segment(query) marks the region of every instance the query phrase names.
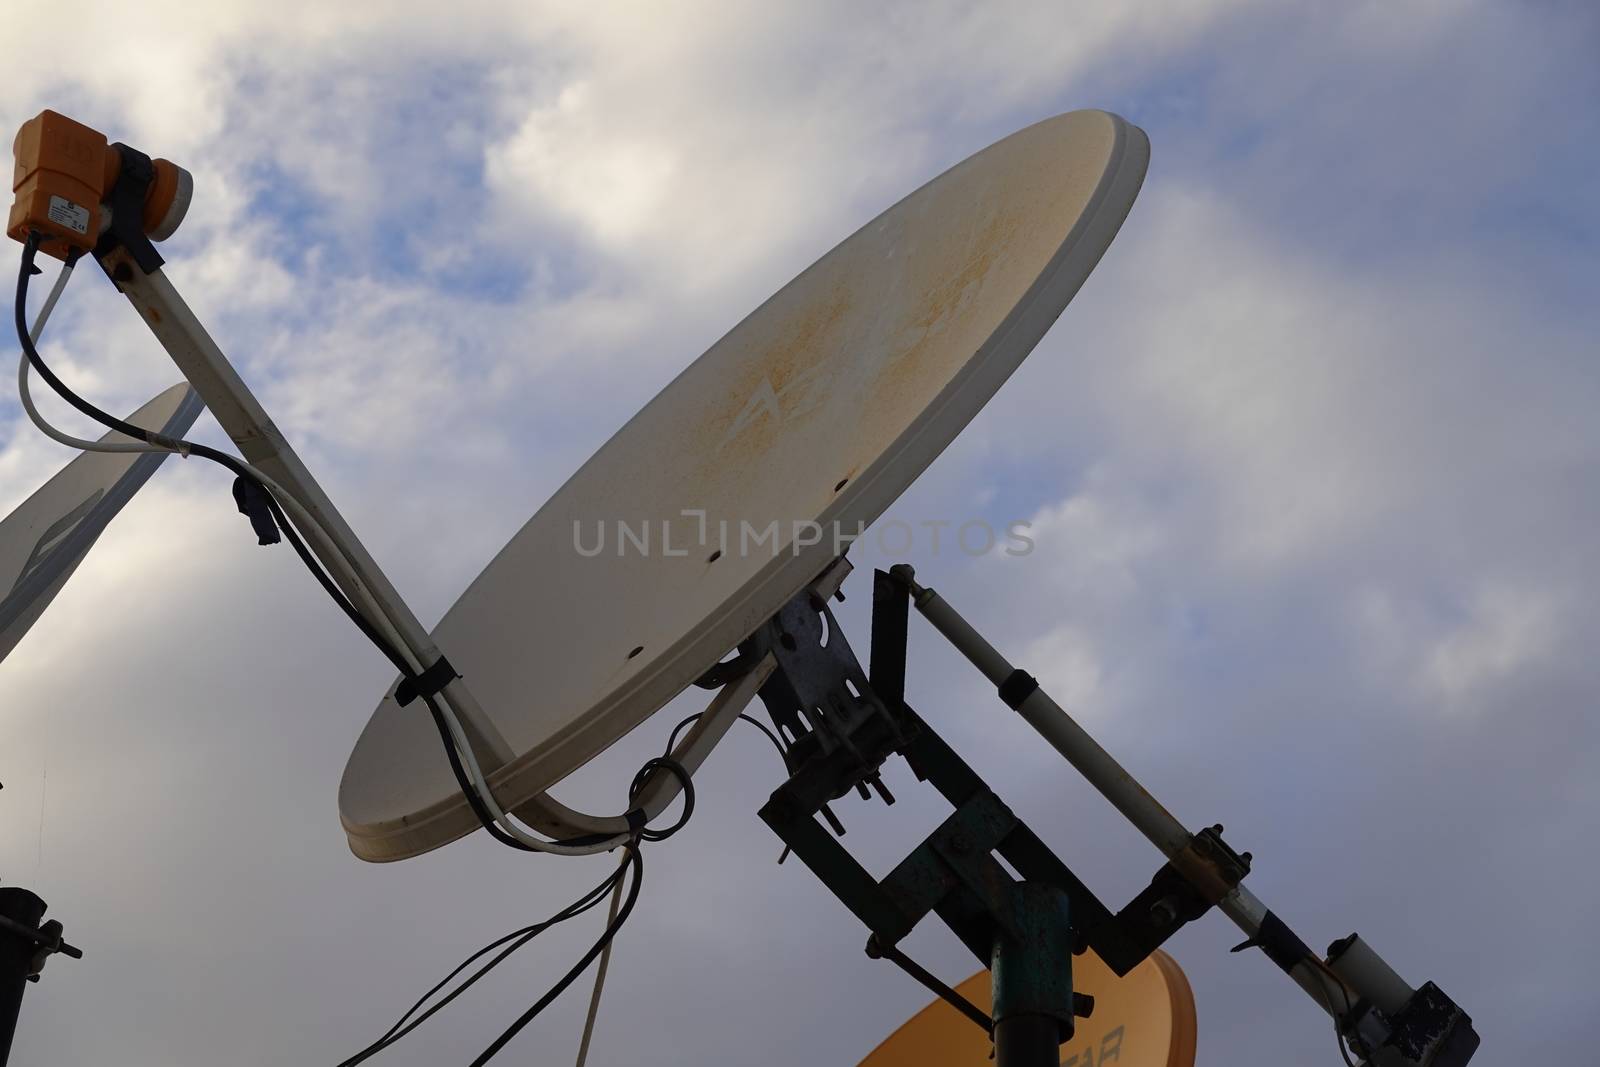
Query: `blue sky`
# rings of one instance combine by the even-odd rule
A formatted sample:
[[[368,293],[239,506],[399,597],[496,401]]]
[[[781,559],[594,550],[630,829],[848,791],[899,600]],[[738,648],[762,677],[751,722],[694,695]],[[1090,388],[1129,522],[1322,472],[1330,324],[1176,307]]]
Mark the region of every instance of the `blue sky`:
[[[170,272],[425,620],[436,618],[511,532],[616,426],[753,306],[860,223],[946,166],[1026,123],[1076,106],[1113,109],[1148,130],[1153,156],[1144,193],[1099,270],[1018,374],[892,514],[1032,521],[1037,550],[1025,559],[918,556],[917,565],[1193,825],[1219,821],[1258,858],[1251,885],[1317,946],[1357,928],[1412,982],[1433,977],[1477,1018],[1487,1056],[1580,1063],[1591,1047],[1589,974],[1600,921],[1566,899],[1597,876],[1587,849],[1597,803],[1596,429],[1600,23],[1586,4],[1166,4],[450,5],[42,4],[9,11],[0,130],[51,106],[192,170],[194,214],[166,249]],[[390,677],[284,553],[256,549],[214,471],[171,462],[117,521],[38,627],[0,667],[0,878],[38,888],[90,957],[56,964],[28,999],[17,1060],[31,1064],[332,1063],[365,1043],[468,949],[566,903],[604,864],[528,860],[475,838],[399,866],[367,867],[347,854],[333,796],[348,749]],[[707,764],[691,829],[653,852],[643,903],[618,947],[593,1062],[681,1062],[854,1063],[926,998],[921,989],[861,955],[862,930],[778,848],[753,813],[777,782],[764,740],[734,734]],[[1155,871],[1158,857],[995,704],[977,679],[921,632],[913,701],[1106,900],[1122,903]],[[1202,1063],[1337,1062],[1326,1021],[1261,958],[1226,955],[1234,929],[1212,915],[1171,943],[1196,988]],[[105,407],[130,411],[177,375],[104,279],[82,271],[52,327],[46,356]],[[497,980],[387,1054],[393,1064],[461,1063],[568,966],[590,931],[552,933]],[[0,398],[0,508],[21,500],[69,458]],[[606,807],[687,704],[680,700],[562,788],[568,802]],[[940,817],[901,776],[895,815],[847,807],[853,849],[887,861]],[[523,1058],[560,1061],[576,1051],[583,997],[570,996],[518,1042]],[[931,928],[913,937],[915,955],[951,980],[973,967],[953,940]],[[92,65],[37,47],[62,21],[81,27]],[[842,620],[864,648],[866,596],[856,595]]]

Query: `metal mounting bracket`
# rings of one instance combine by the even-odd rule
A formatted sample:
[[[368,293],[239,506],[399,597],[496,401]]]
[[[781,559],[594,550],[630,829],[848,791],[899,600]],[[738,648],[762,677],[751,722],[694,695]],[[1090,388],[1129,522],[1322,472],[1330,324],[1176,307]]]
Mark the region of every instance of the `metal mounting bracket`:
[[[1057,1040],[1070,1036],[1073,1011],[1084,1007],[1072,997],[1069,953],[1056,953],[1050,976],[1041,975],[1042,957],[1022,951],[1043,941],[1079,952],[1092,948],[1117,974],[1126,974],[1173,933],[1216,903],[1168,864],[1130,904],[1114,915],[905,701],[909,586],[880,570],[874,576],[870,674],[862,669],[824,598],[804,594],[794,599],[741,648],[741,654],[773,656],[777,667],[759,691],[770,715],[791,742],[791,775],[761,808],[760,816],[815,875],[869,928],[880,955],[901,940],[929,913],[935,913],[986,966],[1012,959],[1007,987],[1015,1018],[1055,1018]],[[917,779],[933,786],[955,809],[948,818],[881,881],[874,879],[836,838],[844,831],[828,804],[853,790],[893,802],[881,780],[883,764],[896,754],[904,758]],[[1226,850],[1234,865],[1226,877],[1241,878],[1248,862]],[[1007,1011],[999,1007],[996,1017],[997,1033]],[[1205,848],[1226,849],[1209,836]],[[831,834],[816,820],[819,814],[831,824]]]

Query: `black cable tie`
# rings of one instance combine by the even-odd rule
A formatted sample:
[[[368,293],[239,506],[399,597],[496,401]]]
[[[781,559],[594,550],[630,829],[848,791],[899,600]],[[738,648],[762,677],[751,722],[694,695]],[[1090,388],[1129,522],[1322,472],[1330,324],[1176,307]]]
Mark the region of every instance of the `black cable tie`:
[[[420,696],[432,697],[441,691],[459,676],[447,659],[442,656],[416,677],[403,679],[396,688],[394,696],[397,704],[403,708]]]
[[[733,659],[715,664],[692,682],[696,687],[707,690],[716,690],[748,673],[754,665],[755,657],[741,648]]]
[[[239,512],[247,516],[258,538],[258,544],[264,546],[279,543],[282,535],[272,514],[267,490],[258,482],[241,476],[234,480],[232,491]]]
[[[1037,680],[1026,672],[1017,668],[998,686],[998,694],[1001,700],[1013,710],[1018,710],[1024,701],[1039,688]]]

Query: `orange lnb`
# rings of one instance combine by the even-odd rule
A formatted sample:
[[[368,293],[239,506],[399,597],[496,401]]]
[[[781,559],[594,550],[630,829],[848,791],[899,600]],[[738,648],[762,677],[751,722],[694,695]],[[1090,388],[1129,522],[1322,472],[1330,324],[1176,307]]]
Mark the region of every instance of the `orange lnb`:
[[[49,109],[22,124],[14,141],[14,200],[8,219],[6,234],[21,242],[35,229],[43,236],[40,251],[64,260],[71,250],[91,252],[110,220],[110,207],[103,202],[115,184],[122,165],[122,153],[99,132]],[[184,169],[165,159],[152,160],[154,175],[143,200],[140,227],[151,240],[163,240],[174,232],[186,213],[192,194],[192,179]]]
[[[99,238],[102,196],[113,180],[121,159],[103,134],[47,109],[21,126],[14,141],[14,200],[8,220],[7,234],[22,242],[33,229],[45,236],[40,250],[63,259],[71,247],[87,253]]]

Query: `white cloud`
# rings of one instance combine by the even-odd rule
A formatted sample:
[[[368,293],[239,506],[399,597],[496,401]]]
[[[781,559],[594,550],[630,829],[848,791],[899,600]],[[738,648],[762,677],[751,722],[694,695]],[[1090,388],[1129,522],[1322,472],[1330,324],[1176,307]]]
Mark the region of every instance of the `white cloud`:
[[[1538,587],[1492,579],[1478,581],[1461,603],[1433,604],[1373,588],[1364,589],[1352,599],[1366,652],[1373,667],[1415,688],[1420,705],[1452,711],[1496,706],[1495,694],[1509,684],[1534,677],[1561,652],[1568,615],[1559,596]]]

